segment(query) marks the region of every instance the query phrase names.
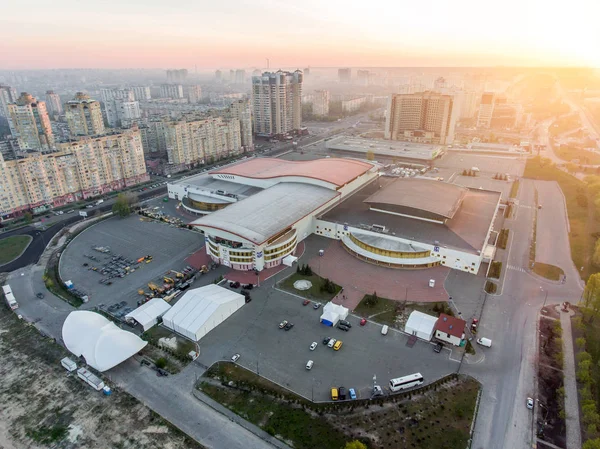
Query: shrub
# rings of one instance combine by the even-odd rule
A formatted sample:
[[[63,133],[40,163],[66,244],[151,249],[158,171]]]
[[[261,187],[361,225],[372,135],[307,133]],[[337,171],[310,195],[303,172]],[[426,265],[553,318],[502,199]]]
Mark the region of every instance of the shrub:
[[[155,365],[159,368],[163,369],[165,368],[167,364],[167,360],[163,357],[156,359]]]

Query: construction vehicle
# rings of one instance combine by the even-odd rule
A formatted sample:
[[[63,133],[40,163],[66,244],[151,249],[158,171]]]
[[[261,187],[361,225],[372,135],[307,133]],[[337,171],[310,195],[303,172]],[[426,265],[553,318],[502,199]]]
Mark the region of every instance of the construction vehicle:
[[[147,264],[151,262],[152,262],[153,259],[150,257],[151,258],[147,258],[145,262]]]
[[[142,289],[138,289],[138,294],[140,295],[144,295],[146,294],[144,290]]]
[[[162,290],[162,289],[152,282],[150,282],[149,281],[148,286],[151,290],[155,292],[158,291]]]
[[[175,284],[175,282],[172,278],[168,277],[165,276],[163,280],[165,282],[163,283],[170,284]]]
[[[207,266],[206,265],[202,265],[201,269],[200,270],[201,274],[202,272],[203,274],[208,272],[209,271]]]
[[[173,270],[168,271],[171,273],[174,273],[176,276],[176,278],[180,279],[184,278],[184,274],[180,272]]]

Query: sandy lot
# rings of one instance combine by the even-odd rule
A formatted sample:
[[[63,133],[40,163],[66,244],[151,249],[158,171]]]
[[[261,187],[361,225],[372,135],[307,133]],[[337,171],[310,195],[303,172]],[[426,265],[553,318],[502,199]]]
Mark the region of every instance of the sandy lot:
[[[0,405],[0,448],[7,449],[36,448],[166,448],[170,449],[203,447],[125,392],[115,389],[110,397],[92,389],[74,376],[66,372],[60,364],[60,359],[68,355],[67,351],[52,340],[42,337],[32,325],[20,321],[4,307],[0,307]]]

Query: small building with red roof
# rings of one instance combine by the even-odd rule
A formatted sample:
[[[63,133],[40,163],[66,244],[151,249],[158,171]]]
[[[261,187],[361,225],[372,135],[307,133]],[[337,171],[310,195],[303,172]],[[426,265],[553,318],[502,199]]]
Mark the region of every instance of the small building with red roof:
[[[464,331],[466,325],[466,321],[443,313],[441,313],[437,321],[435,327],[435,333],[434,335],[437,340],[453,344],[455,346],[460,346],[465,337]]]

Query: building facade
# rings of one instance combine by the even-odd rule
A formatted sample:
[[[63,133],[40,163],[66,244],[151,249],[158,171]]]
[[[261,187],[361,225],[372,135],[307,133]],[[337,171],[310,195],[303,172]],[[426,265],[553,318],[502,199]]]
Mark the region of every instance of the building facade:
[[[280,71],[276,72],[266,72],[259,76],[255,76],[252,80],[252,97],[254,117],[254,133],[261,136],[280,136],[299,131],[302,123],[302,95],[303,73],[298,70],[292,73]]]
[[[46,105],[49,115],[53,116],[57,116],[63,114],[63,109],[61,101],[60,96],[53,91],[52,90],[48,90],[45,95]]]
[[[392,140],[404,140],[424,143],[443,144],[449,144],[453,142],[456,117],[452,97],[431,92],[424,92],[415,94],[393,94],[389,99],[385,130],[385,138]]]
[[[169,83],[181,83],[185,81],[187,77],[188,73],[188,69],[177,69],[173,70],[168,70],[166,71],[167,81]]]
[[[92,99],[87,95],[78,91],[74,98],[66,103],[66,117],[71,137],[86,136],[96,136],[106,134],[100,103]]]
[[[131,87],[131,91],[132,90],[134,95],[134,99],[137,101],[143,101],[150,100],[151,98],[151,90],[149,86],[135,86]]]
[[[141,115],[139,104],[135,99],[134,90],[129,89],[101,89],[101,95],[105,108],[107,122],[110,127],[120,127],[127,128],[132,126],[140,119]]]
[[[246,71],[242,69],[239,69],[235,71],[235,83],[238,84],[244,84],[246,80]]]
[[[34,154],[22,159],[6,160],[0,156],[0,217],[5,218],[18,215],[28,210],[61,206],[73,202],[137,184],[148,180],[144,158],[140,132],[136,130],[129,130],[123,133],[94,138],[85,137],[76,142],[59,144],[57,152],[46,154]]]
[[[187,94],[188,102],[191,104],[196,104],[201,102],[202,96],[202,91],[201,86],[197,85],[190,85],[192,86],[187,86]]]
[[[232,102],[226,111],[226,117],[233,118],[239,120],[240,128],[241,144],[246,152],[254,148],[252,129],[252,107],[249,100],[237,100]]]
[[[329,90],[316,90],[313,95],[312,100],[313,109],[312,110],[313,115],[320,116],[326,116],[329,114],[330,94]]]
[[[349,68],[342,68],[338,69],[338,79],[340,83],[350,83],[351,81],[351,69]]]
[[[367,104],[368,100],[367,97],[362,96],[358,97],[347,99],[341,101],[342,111],[344,113],[351,113],[356,111],[360,109],[363,105]]]
[[[495,99],[495,94],[492,92],[486,92],[482,94],[482,95],[478,113],[477,118],[477,122],[476,126],[479,128],[484,128],[488,129],[491,127],[492,119],[494,111]]]
[[[39,101],[29,94],[25,92],[14,102],[7,105],[9,126],[12,136],[18,139],[21,149],[28,150],[48,151],[54,148],[55,143],[51,125],[44,101]]]
[[[16,89],[6,85],[0,84],[0,116],[8,118],[8,104],[16,102],[18,97]]]
[[[183,86],[180,84],[161,84],[160,89],[161,97],[166,98],[179,99],[184,98]]]

